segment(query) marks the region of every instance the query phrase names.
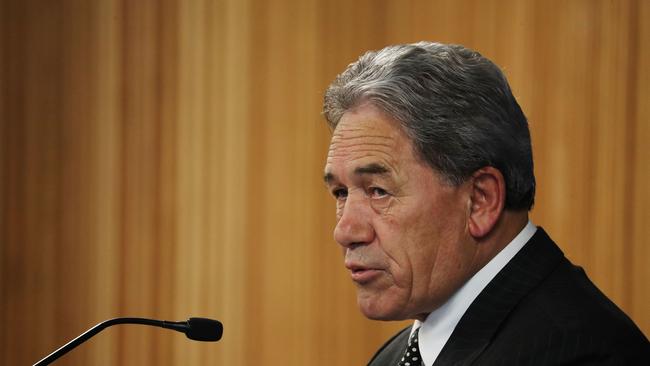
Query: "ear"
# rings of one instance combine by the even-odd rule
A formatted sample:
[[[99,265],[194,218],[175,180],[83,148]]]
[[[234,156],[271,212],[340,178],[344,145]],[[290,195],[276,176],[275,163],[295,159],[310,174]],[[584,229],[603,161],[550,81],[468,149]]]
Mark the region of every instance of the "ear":
[[[490,233],[498,221],[504,209],[506,191],[504,178],[501,172],[497,169],[493,167],[487,166],[476,171],[471,178],[470,196],[471,202],[469,220],[469,231],[472,236],[477,239],[483,238]]]

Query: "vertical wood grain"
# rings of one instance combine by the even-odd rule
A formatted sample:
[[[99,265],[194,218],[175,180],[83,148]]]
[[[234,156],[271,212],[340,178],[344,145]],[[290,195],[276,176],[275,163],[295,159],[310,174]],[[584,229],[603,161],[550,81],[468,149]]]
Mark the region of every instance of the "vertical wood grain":
[[[630,115],[633,129],[630,136],[633,141],[631,166],[629,169],[634,180],[629,211],[631,227],[629,256],[631,260],[632,270],[628,279],[631,302],[627,310],[644,332],[647,337],[650,333],[650,314],[648,310],[650,302],[650,292],[647,287],[650,282],[650,266],[647,261],[650,256],[650,248],[647,244],[650,236],[650,211],[646,208],[650,201],[650,193],[646,185],[650,180],[650,150],[647,143],[650,139],[650,104],[646,101],[650,100],[650,48],[642,46],[650,43],[650,24],[647,20],[650,16],[650,1],[638,1],[637,6],[633,8],[637,18],[633,37],[636,57],[629,77],[634,79],[634,91],[635,99],[629,101]]]
[[[259,364],[314,365],[364,364],[381,343],[406,323],[369,322],[357,311],[354,288],[343,267],[340,250],[332,238],[334,207],[320,180],[330,134],[320,114],[323,91],[332,79],[363,52],[390,44],[425,39],[464,44],[480,51],[503,68],[531,124],[539,190],[532,220],[545,227],[573,261],[584,266],[591,278],[649,334],[650,276],[648,213],[650,114],[650,52],[650,4],[646,1],[532,0],[396,1],[288,0],[100,1],[65,0],[58,2],[3,0],[0,4],[0,318],[0,364],[30,364],[99,321],[116,316],[143,316],[179,320],[190,315],[220,318],[226,327],[223,341],[213,344],[189,342],[181,335],[131,325],[108,330],[58,362],[62,365],[85,364],[111,365]]]

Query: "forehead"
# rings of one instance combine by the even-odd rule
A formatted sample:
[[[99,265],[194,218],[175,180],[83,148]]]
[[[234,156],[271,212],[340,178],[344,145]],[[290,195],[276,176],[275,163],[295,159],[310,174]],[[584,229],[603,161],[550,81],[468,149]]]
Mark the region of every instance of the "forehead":
[[[326,174],[342,174],[346,170],[369,164],[380,164],[390,171],[399,172],[401,164],[414,159],[412,152],[412,144],[397,121],[370,104],[364,104],[345,113],[341,118],[333,134],[330,145],[325,170]]]

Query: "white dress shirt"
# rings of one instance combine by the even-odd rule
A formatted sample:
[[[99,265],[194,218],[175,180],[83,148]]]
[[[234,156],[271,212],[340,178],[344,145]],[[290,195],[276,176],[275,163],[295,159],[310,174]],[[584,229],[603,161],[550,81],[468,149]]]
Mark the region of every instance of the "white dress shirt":
[[[487,285],[524,246],[538,229],[530,220],[522,231],[503,249],[468,281],[440,307],[428,315],[424,322],[415,321],[411,330],[411,334],[419,328],[418,340],[422,362],[426,366],[431,366],[448,340],[459,321],[471,304]]]

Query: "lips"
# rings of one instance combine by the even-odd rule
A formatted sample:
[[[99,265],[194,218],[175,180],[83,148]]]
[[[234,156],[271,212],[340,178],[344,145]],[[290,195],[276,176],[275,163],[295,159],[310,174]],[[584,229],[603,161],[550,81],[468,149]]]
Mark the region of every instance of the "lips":
[[[382,274],[383,270],[379,268],[358,264],[356,263],[347,262],[346,261],[345,266],[350,272],[351,277],[353,281],[359,284],[366,284],[372,281],[378,277]]]

